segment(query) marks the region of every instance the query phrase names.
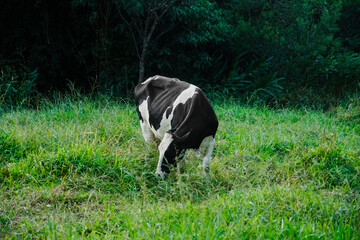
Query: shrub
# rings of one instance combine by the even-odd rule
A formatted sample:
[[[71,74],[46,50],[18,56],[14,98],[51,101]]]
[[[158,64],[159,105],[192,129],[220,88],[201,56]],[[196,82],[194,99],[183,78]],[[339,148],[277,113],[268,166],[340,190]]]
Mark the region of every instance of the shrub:
[[[30,103],[31,99],[36,90],[35,91],[36,82],[38,75],[37,69],[32,71],[24,66],[16,67],[8,65],[4,65],[1,70],[0,75],[0,105],[4,106],[11,107],[18,105],[25,105]]]

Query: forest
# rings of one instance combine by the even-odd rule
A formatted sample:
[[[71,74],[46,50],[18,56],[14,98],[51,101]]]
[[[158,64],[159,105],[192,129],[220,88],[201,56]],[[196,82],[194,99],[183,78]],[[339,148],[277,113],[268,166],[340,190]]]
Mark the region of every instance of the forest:
[[[0,102],[2,106],[33,105],[39,95],[45,96],[55,92],[65,92],[73,88],[83,93],[99,93],[124,98],[132,98],[134,85],[155,74],[173,77],[196,84],[217,96],[253,99],[268,103],[304,105],[311,106],[320,104],[327,109],[337,102],[332,99],[340,99],[359,88],[360,70],[360,0],[303,0],[297,1],[275,0],[226,0],[220,1],[198,0],[66,0],[62,1],[28,0],[0,1]]]

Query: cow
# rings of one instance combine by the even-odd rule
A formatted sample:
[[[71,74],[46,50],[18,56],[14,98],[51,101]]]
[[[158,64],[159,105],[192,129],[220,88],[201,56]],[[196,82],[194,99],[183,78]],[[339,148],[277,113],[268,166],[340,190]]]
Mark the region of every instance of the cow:
[[[211,156],[215,143],[215,136],[218,126],[218,121],[215,113],[209,101],[200,88],[196,86],[176,78],[171,78],[157,75],[149,78],[135,87],[135,98],[136,106],[144,139],[147,143],[156,142],[161,142],[158,146],[159,154],[159,159],[155,173],[163,178],[170,172],[169,163],[177,167],[177,163],[182,163],[185,152],[189,149],[196,149],[203,157],[203,174],[207,179],[210,166]]]

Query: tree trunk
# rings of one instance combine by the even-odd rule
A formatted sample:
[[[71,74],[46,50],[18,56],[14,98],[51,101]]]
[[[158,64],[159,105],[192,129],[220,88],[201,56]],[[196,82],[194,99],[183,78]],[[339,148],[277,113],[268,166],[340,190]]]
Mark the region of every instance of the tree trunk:
[[[145,73],[145,64],[147,52],[148,47],[152,36],[159,20],[155,19],[149,31],[147,30],[149,25],[150,17],[148,17],[148,18],[145,25],[145,32],[147,33],[143,38],[143,46],[142,51],[140,56],[139,65],[139,76],[138,83],[144,82],[143,81]]]
[[[139,62],[139,75],[138,84],[142,83],[144,79],[145,71],[145,64],[147,48],[148,48],[147,38],[145,37],[143,41],[143,46],[142,51]]]
[[[176,0],[168,6],[166,8],[160,15],[159,17],[157,13],[156,12],[156,8],[154,9],[149,8],[145,25],[144,30],[143,42],[143,46],[139,61],[139,75],[138,84],[142,83],[144,79],[145,73],[145,64],[147,52],[150,42],[151,39],[156,28],[160,18],[171,8],[176,1]],[[169,1],[167,0],[160,5],[158,6],[162,6]],[[153,21],[151,28],[149,28],[150,21]],[[136,46],[136,41],[135,44]]]

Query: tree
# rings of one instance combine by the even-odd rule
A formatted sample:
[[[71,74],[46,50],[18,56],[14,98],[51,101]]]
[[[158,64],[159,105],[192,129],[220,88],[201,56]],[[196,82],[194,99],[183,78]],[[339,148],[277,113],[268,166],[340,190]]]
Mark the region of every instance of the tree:
[[[152,47],[159,39],[171,31],[177,26],[182,25],[182,27],[177,28],[176,34],[178,37],[177,41],[185,42],[196,47],[197,44],[205,44],[210,41],[218,42],[224,40],[227,24],[225,24],[220,11],[215,2],[206,0],[150,0],[145,1],[133,0],[117,0],[115,2],[119,14],[128,27],[132,39],[134,43],[139,61],[139,74],[138,83],[142,82],[145,74],[145,67],[146,59]]]
[[[135,46],[139,60],[139,74],[138,83],[142,82],[144,77],[145,71],[145,63],[149,48],[152,42],[157,40],[161,36],[170,30],[176,25],[174,22],[170,23],[168,28],[159,30],[158,37],[154,39],[154,34],[157,29],[159,22],[163,20],[165,15],[169,13],[171,8],[179,1],[175,0],[165,0],[161,1],[155,0],[142,1],[134,0],[127,0],[123,1],[115,1],[119,14],[128,27],[130,31],[131,36],[134,41]]]

